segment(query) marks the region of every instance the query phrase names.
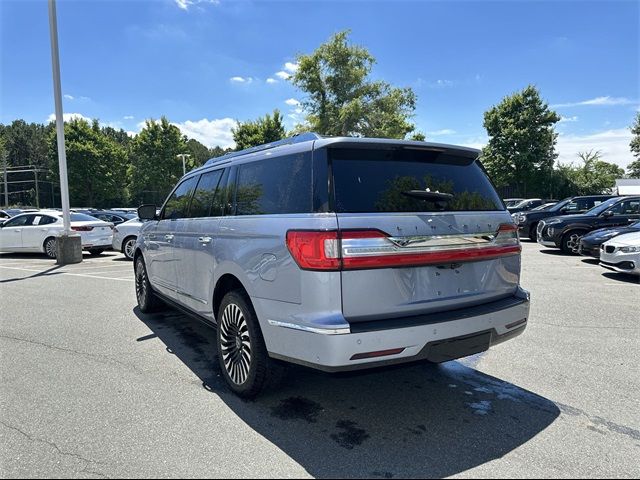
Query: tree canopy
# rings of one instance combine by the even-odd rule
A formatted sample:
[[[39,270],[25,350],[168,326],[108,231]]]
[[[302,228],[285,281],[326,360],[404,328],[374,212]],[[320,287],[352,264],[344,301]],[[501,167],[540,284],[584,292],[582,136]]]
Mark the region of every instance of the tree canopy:
[[[233,138],[236,144],[236,150],[240,150],[280,140],[286,136],[286,133],[281,113],[277,109],[273,111],[273,115],[268,114],[264,117],[261,117],[254,121],[238,122],[235,128],[232,129]]]
[[[410,121],[416,106],[416,96],[411,88],[396,88],[383,81],[373,81],[368,78],[376,60],[366,49],[348,42],[348,30],[336,34],[309,55],[302,54],[297,57],[298,69],[291,78],[292,83],[308,96],[301,104],[307,113],[306,123],[310,129],[324,135],[404,138],[416,129]]]
[[[166,117],[162,117],[159,121],[147,120],[145,126],[132,142],[131,146],[129,172],[130,182],[130,194],[135,203],[161,203],[175,185],[177,180],[183,176],[182,163],[177,157],[178,154],[186,152],[185,140],[178,127],[170,123]]]
[[[530,85],[521,91],[505,97],[499,104],[484,113],[484,126],[490,139],[482,153],[482,162],[497,185],[515,185],[519,195],[525,196],[532,191],[545,191],[545,185],[549,184],[556,156],[555,147],[557,136],[553,126],[561,119],[542,99],[536,87]]]

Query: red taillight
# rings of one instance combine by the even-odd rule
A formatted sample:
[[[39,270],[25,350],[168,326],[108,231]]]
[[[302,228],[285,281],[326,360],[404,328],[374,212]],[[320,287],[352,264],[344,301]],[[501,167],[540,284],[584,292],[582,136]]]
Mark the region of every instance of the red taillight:
[[[501,257],[520,254],[521,248],[517,234],[517,226],[510,224],[501,224],[491,240],[472,241],[464,236],[440,236],[441,243],[424,246],[414,246],[404,243],[405,238],[393,239],[387,234],[379,230],[306,231],[289,231],[286,238],[288,248],[298,265],[303,269],[316,270],[348,270],[382,268],[394,268],[449,264],[464,262],[489,260]],[[458,242],[449,242],[448,239],[461,237]]]
[[[75,231],[82,231],[80,232],[92,231],[94,227],[88,226],[72,226],[71,229]]]
[[[286,239],[287,245],[290,252],[294,259],[301,268],[315,270],[338,270],[340,266],[338,238],[338,231],[291,231],[287,232]]]

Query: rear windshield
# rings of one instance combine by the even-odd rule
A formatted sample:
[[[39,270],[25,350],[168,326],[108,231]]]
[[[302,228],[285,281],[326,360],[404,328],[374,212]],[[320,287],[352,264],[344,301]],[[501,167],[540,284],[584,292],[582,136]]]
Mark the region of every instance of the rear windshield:
[[[335,208],[338,213],[410,212],[467,211],[492,211],[504,209],[502,202],[479,164],[470,159],[445,152],[418,150],[331,149],[330,153],[334,184]],[[438,192],[453,195],[448,199],[431,198],[416,191]]]
[[[92,222],[98,221],[98,219],[92,216],[80,213],[71,213],[70,216],[70,221],[77,222],[94,221]]]

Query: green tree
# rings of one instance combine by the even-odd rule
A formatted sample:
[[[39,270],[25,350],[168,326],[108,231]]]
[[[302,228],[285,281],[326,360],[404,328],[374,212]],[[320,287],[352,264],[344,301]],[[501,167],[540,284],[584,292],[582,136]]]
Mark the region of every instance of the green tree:
[[[51,131],[54,130],[54,122],[47,125],[36,123],[28,123],[21,119],[13,121],[10,125],[4,125],[0,124],[0,136],[5,140],[5,150],[7,154],[7,161],[9,166],[19,166],[30,165],[38,167],[46,167],[48,160],[48,137]]]
[[[126,191],[125,187],[127,154],[125,148],[107,135],[101,129],[98,121],[94,120],[92,124],[82,119],[76,119],[64,124],[70,202],[72,206],[106,207],[113,204],[121,204],[126,202]],[[52,129],[48,144],[50,170],[53,178],[58,182],[58,156],[56,132]]]
[[[637,161],[636,164],[640,159],[640,112],[637,112],[634,123],[630,128],[633,136],[630,145],[631,150],[632,154],[636,157]]]
[[[554,130],[554,126],[560,119],[558,115],[548,107],[547,103],[543,101],[538,90],[530,85],[523,90],[506,97],[497,105],[484,113],[484,125],[489,136],[489,141],[482,151],[482,161],[494,182],[499,186],[512,185],[518,190],[518,195],[527,196],[529,192],[536,191],[550,195],[550,180],[553,175],[553,166],[557,155],[554,148],[556,143],[557,135]]]
[[[568,170],[568,176],[574,187],[575,195],[587,195],[609,193],[615,185],[615,180],[624,176],[624,170],[615,164],[609,163],[601,159],[601,152],[595,151],[577,153],[583,164],[577,168]]]
[[[369,75],[375,62],[374,58],[365,48],[348,43],[348,30],[334,35],[327,43],[323,44],[310,55],[298,55],[297,60],[299,67],[291,79],[292,83],[308,96],[302,104],[307,113],[306,123],[310,129],[324,135],[404,138],[416,128],[409,120],[415,112],[416,100],[415,93],[409,88],[395,88],[383,81],[370,81]]]
[[[236,127],[232,129],[233,138],[236,144],[236,150],[240,150],[280,140],[286,136],[282,115],[278,110],[274,110],[273,115],[268,114],[264,117],[261,117],[254,121],[238,122]]]
[[[627,170],[627,176],[630,178],[635,178],[640,179],[640,159],[637,160],[628,165]]]
[[[124,129],[119,129],[119,130],[109,126],[102,128],[103,134],[116,142],[126,148],[128,148],[131,142],[131,138]]]
[[[177,181],[183,175],[182,162],[176,157],[180,153],[185,153],[186,149],[185,139],[177,127],[169,123],[166,117],[162,117],[159,121],[147,120],[145,126],[137,136],[131,142],[130,164],[128,173],[131,198],[133,202],[138,204],[148,202],[159,204],[164,200]]]

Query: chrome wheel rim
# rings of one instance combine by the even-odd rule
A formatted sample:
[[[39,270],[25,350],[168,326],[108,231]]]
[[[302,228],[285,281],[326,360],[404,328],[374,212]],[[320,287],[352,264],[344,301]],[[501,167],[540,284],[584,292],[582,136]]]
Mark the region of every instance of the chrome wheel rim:
[[[146,280],[146,273],[143,265],[141,261],[138,261],[136,268],[136,274],[135,278],[136,280],[135,284],[136,288],[136,294],[139,305],[144,306],[145,302],[147,289]]]
[[[55,258],[57,253],[56,250],[56,243],[54,239],[47,241],[45,245],[45,251],[47,255],[51,258]]]
[[[569,247],[572,252],[577,253],[578,251],[579,246],[581,237],[581,235],[577,234],[572,234],[569,239],[567,243],[568,248]]]
[[[235,304],[230,304],[224,310],[219,327],[220,331],[221,352],[224,365],[226,371],[231,380],[237,385],[241,385],[245,383],[250,373],[251,359],[251,344],[248,326],[245,318],[239,306]]]
[[[125,256],[130,259],[133,257],[134,249],[136,241],[135,239],[131,239],[126,242],[124,250]]]

